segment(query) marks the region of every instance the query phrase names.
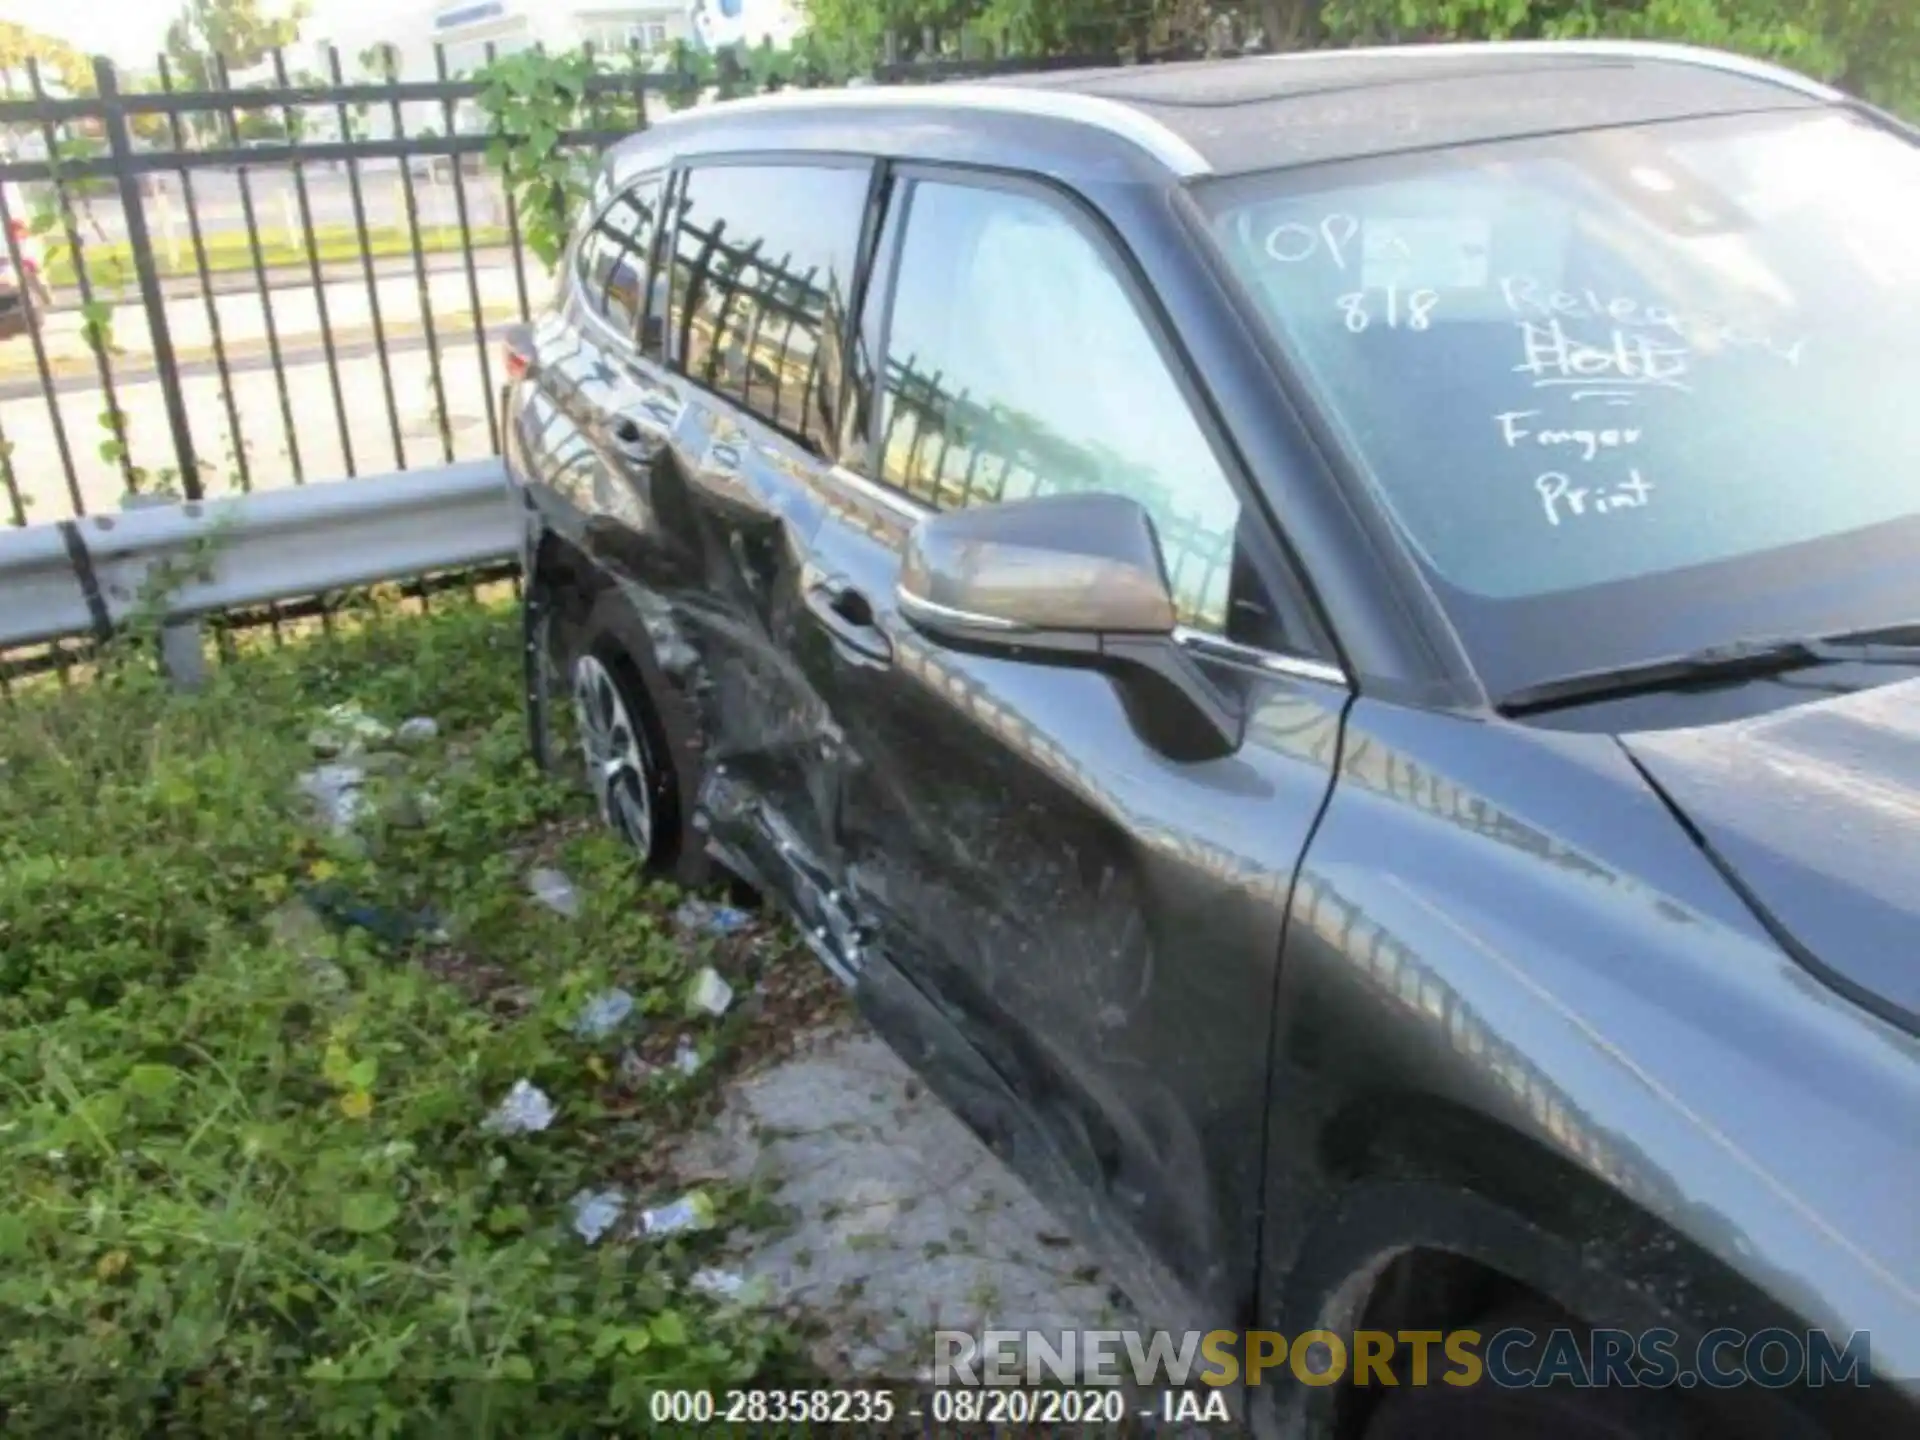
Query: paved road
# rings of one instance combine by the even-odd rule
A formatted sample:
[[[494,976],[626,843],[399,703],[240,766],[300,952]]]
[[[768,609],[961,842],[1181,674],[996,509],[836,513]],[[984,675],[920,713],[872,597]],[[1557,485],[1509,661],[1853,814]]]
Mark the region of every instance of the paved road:
[[[377,355],[369,349],[343,357],[338,364],[345,416],[336,411],[326,364],[316,359],[287,366],[285,405],[270,366],[233,374],[232,393],[252,485],[258,488],[294,483],[296,476],[319,480],[437,463],[449,457],[436,420],[429,351],[417,345],[389,354],[394,399],[390,407]],[[60,464],[50,405],[36,391],[0,401],[0,431],[11,445],[13,470],[28,499],[28,522],[63,519],[75,511]],[[494,451],[481,353],[468,331],[439,349],[452,459],[478,458]],[[118,465],[100,455],[102,396],[98,387],[68,384],[57,399],[73,453],[81,503],[88,514],[117,509],[125,485]],[[206,366],[182,376],[184,397],[210,497],[237,489],[236,447],[218,375]],[[156,471],[175,463],[160,384],[151,378],[127,384],[118,393],[134,463]],[[11,504],[0,494],[0,524],[12,522]],[[496,357],[488,354],[495,386],[501,379]]]
[[[242,452],[254,487],[394,469],[447,458],[439,434],[424,316],[431,315],[455,459],[491,453],[487,397],[500,382],[499,329],[521,313],[511,254],[498,250],[474,274],[481,303],[477,323],[465,266],[431,272],[423,290],[409,265],[379,274],[371,295],[363,279],[347,275],[324,285],[328,325],[322,330],[319,299],[311,285],[272,292],[271,312],[285,373],[285,403],[267,340],[267,309],[258,293],[179,296],[166,302],[190,425],[209,495],[236,486]],[[56,377],[51,393],[41,384],[30,342],[23,337],[0,346],[0,436],[11,448],[12,471],[28,497],[27,520],[60,519],[74,511],[73,489],[87,512],[116,508],[125,485],[120,464],[99,452],[109,433],[99,421],[106,407],[95,358],[83,340],[78,314],[50,315],[42,338]],[[151,341],[142,307],[126,304],[114,314],[114,384],[134,464],[155,472],[177,465],[164,400],[151,359]],[[219,317],[242,449],[236,443],[218,368],[212,359],[210,311]],[[535,304],[551,286],[533,263],[523,278]],[[375,298],[387,338],[385,367],[371,332]],[[56,429],[63,427],[75,476],[70,487]],[[0,493],[0,525],[15,519],[9,498]],[[334,363],[327,363],[322,333],[334,338]]]
[[[307,263],[271,265],[265,271],[266,288],[275,295],[284,290],[312,289],[312,274]],[[261,280],[250,267],[209,273],[212,294],[257,293]],[[322,283],[364,283],[364,262],[357,257],[347,260],[323,261],[320,267]],[[197,273],[161,276],[163,296],[199,302],[203,289]],[[465,271],[469,252],[462,250],[426,252],[421,259],[428,274]],[[375,256],[372,263],[376,278],[414,275],[415,263],[411,253]],[[484,245],[470,251],[476,270],[511,265],[514,258],[506,245]],[[137,278],[129,274],[124,283],[111,290],[95,289],[94,295],[118,304],[139,305],[141,301]],[[70,283],[57,288],[51,314],[77,310],[82,302],[78,286]],[[530,256],[521,260],[531,287],[538,288],[544,273]]]
[[[328,281],[317,294],[311,284],[270,291],[266,303],[257,291],[241,291],[213,296],[179,295],[166,301],[166,315],[175,350],[185,366],[210,358],[215,316],[230,359],[237,361],[266,352],[269,308],[276,337],[287,355],[319,347],[325,328],[346,348],[371,340],[375,305],[390,340],[423,333],[429,314],[442,336],[472,328],[473,305],[465,266],[450,266],[428,273],[424,308],[419,283],[410,264],[378,271],[372,291],[360,277],[350,274]],[[71,311],[49,315],[42,339],[51,367],[62,382],[98,379],[95,357],[83,337],[81,316]],[[135,303],[116,306],[111,330],[121,352],[113,364],[114,374],[130,381],[151,371],[152,341],[144,308]],[[495,251],[473,271],[483,319],[498,321],[519,316],[519,293],[510,252]],[[21,336],[0,346],[0,401],[41,398],[42,388],[30,340]],[[530,303],[537,304],[552,287],[548,278],[533,261],[521,272]],[[325,300],[327,326],[321,326],[321,297]]]
[[[298,233],[299,217],[295,183],[290,167],[249,169],[246,180],[256,223],[267,243],[282,239],[289,228]],[[245,233],[245,213],[238,174],[223,170],[196,170],[192,174],[193,209],[207,237]],[[145,214],[157,250],[176,247],[183,264],[192,264],[191,239],[180,176],[158,175],[145,196]],[[366,161],[360,166],[361,199],[369,228],[403,227],[407,213],[398,166],[392,161]],[[316,228],[355,224],[351,188],[344,167],[308,166],[305,173],[309,205]],[[449,171],[442,167],[433,177],[414,175],[415,202],[421,226],[458,224],[457,202]],[[462,176],[472,226],[506,224],[505,194],[496,177],[490,172]],[[125,217],[116,194],[91,197],[86,208],[101,234],[87,233],[86,239],[126,240]]]

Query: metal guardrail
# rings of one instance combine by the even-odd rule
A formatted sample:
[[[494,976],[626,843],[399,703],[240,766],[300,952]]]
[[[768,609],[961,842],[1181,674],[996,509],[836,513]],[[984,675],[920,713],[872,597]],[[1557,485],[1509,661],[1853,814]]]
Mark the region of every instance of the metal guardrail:
[[[173,623],[272,601],[496,562],[518,555],[525,520],[498,458],[211,500],[168,503],[0,532],[0,651],[90,633],[102,636],[138,615]]]

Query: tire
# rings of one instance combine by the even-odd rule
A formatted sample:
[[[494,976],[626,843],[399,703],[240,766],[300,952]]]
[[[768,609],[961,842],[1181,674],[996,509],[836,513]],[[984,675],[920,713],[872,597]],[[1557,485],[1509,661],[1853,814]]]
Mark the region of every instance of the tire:
[[[523,681],[529,749],[536,766],[550,774],[573,773],[562,750],[571,744],[558,710],[564,706],[568,692],[567,676],[570,666],[570,641],[557,598],[536,578],[527,583],[522,601]]]
[[[1655,1392],[1614,1389],[1578,1390],[1561,1386],[1536,1389],[1506,1389],[1484,1380],[1469,1389],[1436,1384],[1417,1389],[1404,1387],[1385,1392],[1373,1408],[1361,1433],[1362,1440],[1689,1440],[1690,1428],[1675,1406]],[[1488,1337],[1510,1327],[1523,1327],[1542,1335],[1556,1328],[1581,1328],[1566,1319],[1529,1305],[1474,1321],[1472,1327]]]
[[[526,648],[529,729],[534,758],[551,773],[579,778],[593,798],[603,822],[648,870],[680,879],[686,845],[677,777],[656,707],[621,636],[629,629],[627,609],[615,594],[603,594],[584,620],[570,622],[563,599],[534,583],[523,608]]]

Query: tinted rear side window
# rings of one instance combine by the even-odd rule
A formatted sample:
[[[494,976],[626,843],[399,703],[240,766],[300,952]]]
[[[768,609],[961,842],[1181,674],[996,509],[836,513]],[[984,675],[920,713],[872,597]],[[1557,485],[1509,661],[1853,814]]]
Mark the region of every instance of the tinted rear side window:
[[[674,251],[669,329],[675,365],[688,377],[745,408],[817,453],[826,454],[841,369],[840,337],[852,282],[869,181],[869,166],[725,165],[693,169],[685,182]]]
[[[650,176],[622,194],[594,221],[583,237],[576,253],[576,270],[585,300],[616,330],[629,337],[636,333],[647,287],[648,265],[656,229],[661,187],[660,176]]]

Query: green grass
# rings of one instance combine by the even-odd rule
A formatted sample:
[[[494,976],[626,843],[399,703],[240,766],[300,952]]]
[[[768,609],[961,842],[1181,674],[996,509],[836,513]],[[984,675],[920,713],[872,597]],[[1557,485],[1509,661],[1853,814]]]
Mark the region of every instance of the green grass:
[[[648,1391],[787,1374],[792,1340],[771,1318],[691,1292],[685,1278],[712,1257],[719,1230],[673,1240],[582,1242],[570,1232],[568,1199],[581,1188],[624,1184],[644,1202],[671,1197],[659,1156],[711,1100],[714,1081],[754,1038],[750,1001],[719,1021],[687,1017],[685,983],[709,957],[748,995],[747,952],[700,956],[660,917],[676,896],[643,882],[573,793],[524,761],[515,620],[499,606],[438,601],[427,619],[377,609],[351,629],[225,662],[200,695],[172,693],[130,652],[68,691],[47,685],[0,706],[0,1155],[9,1183],[0,1210],[0,1368],[11,1434],[369,1433],[552,1434],[603,1424],[646,1429]],[[389,720],[431,713],[443,735],[385,783],[438,796],[427,823],[372,825],[369,856],[314,830],[293,790],[319,710],[348,699]],[[390,907],[438,909],[452,941],[389,948],[361,931],[275,939],[272,920],[297,890],[321,880]],[[664,1056],[684,1033],[715,1057],[701,1074],[631,1086],[617,1076],[620,1039],[587,1043],[570,1030],[583,998],[613,982],[639,997],[644,1053]],[[546,1133],[503,1139],[480,1129],[485,1115],[522,1076],[547,1090],[560,1112]],[[524,874],[536,858],[567,870],[584,899],[578,919],[556,916],[528,896]],[[714,1191],[725,1220],[752,1212],[754,1196]]]
[[[312,246],[322,264],[359,260],[363,251],[375,258],[412,255],[412,233],[404,226],[369,227],[364,238],[353,225],[316,226]],[[132,286],[135,274],[131,249],[124,241],[87,244],[83,250],[90,282],[97,286]],[[223,231],[203,236],[209,273],[215,274],[251,270],[255,260],[245,231]],[[260,227],[261,259],[266,268],[309,265],[308,247],[290,243],[285,227],[263,221]],[[161,277],[197,276],[198,266],[190,235],[181,226],[176,255],[157,232],[154,238],[154,252]],[[421,249],[424,254],[454,253],[470,246],[458,225],[421,226]],[[71,252],[64,243],[49,242],[46,270],[50,284],[67,287],[77,281]],[[471,248],[507,244],[509,237],[504,226],[476,225],[471,228]]]

